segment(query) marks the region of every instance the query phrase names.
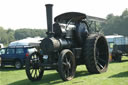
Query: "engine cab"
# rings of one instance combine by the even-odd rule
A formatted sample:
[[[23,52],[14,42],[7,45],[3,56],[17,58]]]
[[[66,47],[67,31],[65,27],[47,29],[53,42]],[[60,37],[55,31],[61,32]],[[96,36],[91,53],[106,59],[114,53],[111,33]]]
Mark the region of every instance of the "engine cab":
[[[81,13],[75,12],[68,12],[63,14],[62,14],[56,17],[55,17],[54,21],[55,23],[53,25],[53,29],[55,34],[54,37],[61,37],[76,40],[76,43],[79,45],[77,46],[81,46],[81,43],[82,45],[84,40],[88,34],[89,30],[88,23],[87,25],[85,18],[86,20],[86,15]]]

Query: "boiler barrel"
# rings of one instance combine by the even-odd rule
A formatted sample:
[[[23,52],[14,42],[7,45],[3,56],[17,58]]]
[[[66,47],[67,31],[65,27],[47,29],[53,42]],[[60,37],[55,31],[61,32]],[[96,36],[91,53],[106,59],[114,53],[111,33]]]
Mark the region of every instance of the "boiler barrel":
[[[53,37],[49,38],[46,38],[42,40],[40,45],[42,50],[43,50],[44,53],[47,53],[56,52],[62,49],[70,48],[72,44],[71,45],[71,41],[63,39],[57,39]]]

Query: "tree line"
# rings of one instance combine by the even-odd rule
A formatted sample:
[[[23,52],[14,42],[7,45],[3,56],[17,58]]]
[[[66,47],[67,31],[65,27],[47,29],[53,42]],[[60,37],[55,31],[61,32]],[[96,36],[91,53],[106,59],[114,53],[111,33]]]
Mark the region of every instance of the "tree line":
[[[0,43],[2,43],[6,45],[7,45],[11,42],[17,40],[23,39],[29,37],[37,37],[35,36],[45,37],[46,35],[46,30],[42,29],[30,29],[26,28],[14,30],[10,29],[7,29],[7,30],[2,27],[0,27]]]
[[[113,14],[108,14],[107,17],[106,22],[102,24],[101,25],[103,29],[102,30],[105,35],[110,35],[117,34],[121,35],[128,36],[128,9],[125,9],[120,16],[116,16]]]

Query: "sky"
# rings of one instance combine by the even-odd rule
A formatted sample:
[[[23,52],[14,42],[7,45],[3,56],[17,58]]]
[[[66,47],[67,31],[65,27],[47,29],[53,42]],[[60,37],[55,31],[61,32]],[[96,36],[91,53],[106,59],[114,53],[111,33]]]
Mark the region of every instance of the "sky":
[[[115,15],[121,15],[122,12],[127,8],[128,8],[128,0],[0,0],[0,26],[1,26],[6,29],[11,28],[11,29],[28,28],[34,28],[42,29],[47,28],[46,17],[46,11],[45,4],[53,4],[53,17],[54,17],[62,13],[67,12],[80,12],[84,13],[88,15],[104,18],[109,14],[112,13]]]

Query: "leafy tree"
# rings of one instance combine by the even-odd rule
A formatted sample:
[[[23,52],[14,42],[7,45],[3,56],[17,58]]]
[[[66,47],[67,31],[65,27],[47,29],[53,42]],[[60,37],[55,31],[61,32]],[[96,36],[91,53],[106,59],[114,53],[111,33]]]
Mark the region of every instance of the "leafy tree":
[[[27,29],[23,28],[25,29],[20,29],[16,30],[14,35],[16,40],[17,40],[29,37],[37,37],[35,36],[45,37],[47,35],[45,34],[46,30],[38,29]]]
[[[5,31],[3,27],[0,27],[0,43],[8,44],[8,36],[6,32],[6,29]]]
[[[27,29],[23,28],[25,29],[20,29],[14,30],[10,29],[6,30],[2,27],[0,27],[0,43],[6,44],[6,45],[13,41],[23,39],[29,37],[37,37],[35,36],[45,37],[46,36],[45,31],[46,33],[46,30],[38,29]]]
[[[14,35],[15,31],[11,29],[8,29],[6,33],[7,33],[8,37],[8,41],[9,43],[15,40],[15,39]]]
[[[128,28],[128,10],[126,10],[128,9],[124,10],[121,16],[114,16],[113,14],[109,14],[107,17],[106,23],[104,24],[102,24],[103,31],[105,35],[119,34],[122,35],[128,36],[128,32],[127,34]]]

